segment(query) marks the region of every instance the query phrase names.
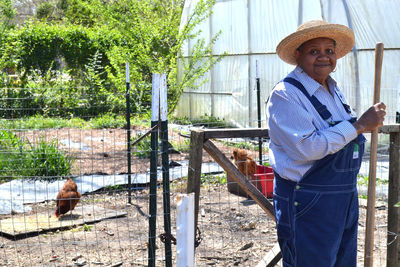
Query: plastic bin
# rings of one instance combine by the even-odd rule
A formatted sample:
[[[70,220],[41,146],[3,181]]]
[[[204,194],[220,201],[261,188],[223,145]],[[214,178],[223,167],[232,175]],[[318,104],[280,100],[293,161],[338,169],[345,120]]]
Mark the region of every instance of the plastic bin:
[[[267,197],[268,198],[272,198],[273,196],[273,184],[274,176],[272,168],[267,166],[261,165],[257,165],[257,174],[254,175],[255,180],[259,181],[261,184],[262,191],[263,195]]]
[[[266,166],[257,164],[257,174],[255,174],[249,177],[249,178],[255,187],[259,189],[266,197],[271,198],[273,194],[273,183],[274,175],[271,167]],[[229,192],[243,196],[248,197],[247,193],[233,180],[233,178],[228,175],[227,176],[227,184],[228,190]]]

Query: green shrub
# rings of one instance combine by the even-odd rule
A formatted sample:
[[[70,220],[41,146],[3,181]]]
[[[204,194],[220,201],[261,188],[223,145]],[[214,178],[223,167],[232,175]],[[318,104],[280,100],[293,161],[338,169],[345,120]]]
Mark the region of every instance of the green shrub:
[[[28,169],[27,170],[24,176],[42,177],[45,178],[54,179],[65,176],[69,176],[72,166],[72,159],[65,154],[65,153],[58,149],[58,145],[56,141],[47,142],[42,139],[37,145],[33,146],[29,145],[28,153],[24,163],[24,169]]]
[[[6,180],[10,180],[16,177],[21,176],[21,171],[23,171],[23,165],[26,154],[23,153],[23,149],[25,145],[21,140],[21,139],[14,135],[11,131],[1,130],[0,133],[0,182]]]
[[[47,2],[44,2],[38,5],[36,12],[36,18],[41,19],[45,19],[49,18],[53,14],[54,8],[54,7],[51,3]]]
[[[37,145],[32,145],[24,141],[11,132],[4,130],[0,130],[0,181],[5,181],[18,178],[55,179],[70,175],[73,161],[71,157],[70,157],[60,150],[58,148],[56,141],[48,142],[42,139]]]

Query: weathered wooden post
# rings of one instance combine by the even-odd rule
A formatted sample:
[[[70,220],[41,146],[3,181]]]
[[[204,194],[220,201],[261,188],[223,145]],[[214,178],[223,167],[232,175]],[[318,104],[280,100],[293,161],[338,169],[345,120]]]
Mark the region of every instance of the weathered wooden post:
[[[400,125],[396,125],[397,127],[397,131],[390,131],[389,166],[389,177],[388,200],[388,215],[387,238],[387,267],[396,267],[400,266],[400,243],[399,239],[400,227],[400,207],[393,206],[400,201],[400,130]]]
[[[204,131],[200,129],[192,129],[191,133],[190,146],[190,151],[191,151],[189,159],[188,174],[187,194],[194,192],[195,194],[195,221],[194,230],[196,234],[198,220],[199,202],[200,189],[201,183],[201,170],[203,150],[204,136]]]

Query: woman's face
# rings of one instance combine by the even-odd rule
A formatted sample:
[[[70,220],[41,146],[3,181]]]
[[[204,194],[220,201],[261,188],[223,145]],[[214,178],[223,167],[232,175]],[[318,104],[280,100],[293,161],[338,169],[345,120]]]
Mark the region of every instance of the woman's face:
[[[331,72],[335,69],[336,65],[336,60],[335,43],[332,39],[326,38],[317,38],[308,41],[302,44],[296,52],[296,60],[298,65],[311,77],[319,83],[323,84],[325,80]]]

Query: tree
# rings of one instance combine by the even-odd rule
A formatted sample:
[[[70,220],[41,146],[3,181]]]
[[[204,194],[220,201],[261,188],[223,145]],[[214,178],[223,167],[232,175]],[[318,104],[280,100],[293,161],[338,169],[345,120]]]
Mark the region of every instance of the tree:
[[[29,19],[16,30],[6,33],[0,46],[1,55],[0,68],[16,67],[23,83],[27,82],[33,73],[50,77],[58,67],[60,60],[66,62],[66,71],[74,81],[79,81],[84,86],[91,86],[96,78],[95,84],[101,85],[103,89],[96,92],[107,92],[110,109],[117,111],[124,101],[125,81],[125,62],[130,63],[133,111],[140,112],[147,111],[151,104],[151,83],[152,73],[165,73],[168,78],[169,111],[173,110],[184,88],[189,87],[196,88],[195,81],[204,75],[221,57],[211,57],[211,49],[218,35],[207,44],[201,39],[197,39],[197,44],[192,51],[192,56],[184,63],[182,79],[177,79],[177,63],[182,54],[181,50],[185,40],[198,38],[200,31],[194,32],[195,28],[210,15],[214,0],[200,0],[184,26],[180,28],[181,16],[184,5],[184,0],[167,1],[162,0],[94,0],[59,0],[54,4],[42,2],[39,6],[37,16]]]
[[[16,11],[13,7],[13,1],[11,0],[0,0],[0,14],[1,30],[2,32],[6,30],[12,29],[14,27],[14,23],[13,21],[15,17],[16,13]]]

